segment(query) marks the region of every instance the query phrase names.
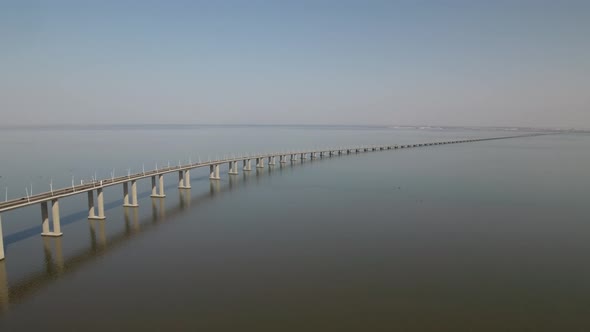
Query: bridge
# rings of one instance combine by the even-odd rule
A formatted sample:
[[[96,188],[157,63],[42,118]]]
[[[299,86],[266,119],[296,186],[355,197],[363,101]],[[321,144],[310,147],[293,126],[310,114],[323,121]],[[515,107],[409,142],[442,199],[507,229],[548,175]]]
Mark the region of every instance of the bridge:
[[[488,138],[480,138],[398,145],[380,145],[325,149],[282,152],[241,156],[162,168],[123,176],[109,178],[100,180],[94,179],[88,183],[76,185],[69,187],[10,200],[0,203],[0,260],[5,259],[1,213],[3,212],[40,204],[41,208],[42,236],[57,237],[62,236],[60,220],[59,199],[86,193],[88,197],[88,220],[106,220],[105,214],[103,188],[122,184],[123,190],[123,206],[131,208],[138,208],[137,187],[137,180],[151,178],[151,198],[164,198],[164,174],[178,172],[178,189],[191,189],[190,170],[209,166],[210,181],[220,180],[220,166],[227,164],[229,176],[239,174],[238,164],[242,162],[242,170],[246,172],[252,170],[252,161],[255,161],[255,168],[264,168],[266,160],[269,166],[276,165],[278,157],[280,164],[291,163],[304,160],[308,158],[312,159],[370,152],[462,143],[515,138],[542,135],[540,134],[526,134],[528,135],[507,136]],[[52,226],[49,221],[49,202],[51,204]],[[96,191],[96,203],[94,197]]]

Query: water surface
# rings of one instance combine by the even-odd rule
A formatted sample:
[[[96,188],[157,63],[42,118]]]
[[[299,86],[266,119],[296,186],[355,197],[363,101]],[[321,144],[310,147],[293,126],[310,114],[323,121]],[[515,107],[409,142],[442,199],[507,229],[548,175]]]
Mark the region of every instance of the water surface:
[[[107,221],[86,221],[86,197],[82,195],[61,200],[63,238],[40,238],[40,208],[36,206],[2,214],[7,259],[0,263],[1,331],[127,330],[136,331],[176,329],[218,331],[384,330],[415,331],[586,331],[590,329],[590,225],[587,214],[590,158],[590,135],[579,134],[556,135],[378,152],[279,165],[210,182],[206,170],[193,171],[191,191],[177,190],[175,173],[166,177],[166,199],[149,198],[149,179],[139,183],[139,209],[122,208],[122,188],[106,188]],[[22,195],[25,187],[46,191],[52,179],[55,186],[67,186],[73,178],[108,177],[114,167],[116,173],[161,165],[237,153],[365,144],[414,143],[438,139],[499,136],[504,132],[453,130],[397,130],[380,128],[252,127],[201,127],[197,128],[64,130],[0,130],[0,189],[8,186],[11,197]]]

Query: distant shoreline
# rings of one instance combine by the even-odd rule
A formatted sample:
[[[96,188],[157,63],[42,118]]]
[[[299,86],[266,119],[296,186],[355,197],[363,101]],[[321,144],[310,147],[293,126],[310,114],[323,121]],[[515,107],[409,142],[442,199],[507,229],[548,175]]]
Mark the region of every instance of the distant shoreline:
[[[169,129],[186,130],[204,128],[239,128],[256,127],[265,128],[328,129],[381,129],[404,130],[481,130],[504,131],[534,131],[584,133],[590,133],[590,129],[562,128],[545,128],[509,126],[505,127],[493,126],[488,127],[472,126],[445,126],[423,125],[351,125],[311,124],[98,124],[94,125],[80,124],[53,124],[49,125],[0,125],[0,130],[164,130]]]

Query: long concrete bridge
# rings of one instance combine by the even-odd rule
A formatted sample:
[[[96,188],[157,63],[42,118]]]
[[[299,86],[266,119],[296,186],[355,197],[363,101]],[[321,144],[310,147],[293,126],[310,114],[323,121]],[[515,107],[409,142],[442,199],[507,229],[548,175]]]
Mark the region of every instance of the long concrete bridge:
[[[164,185],[164,174],[178,172],[178,189],[191,189],[190,171],[197,168],[209,167],[210,181],[220,180],[220,166],[227,164],[229,176],[239,174],[238,164],[242,162],[242,170],[246,172],[252,170],[252,161],[255,161],[255,168],[264,168],[266,160],[269,166],[276,165],[277,161],[281,164],[289,162],[303,161],[308,158],[312,159],[369,152],[463,143],[531,136],[535,136],[540,134],[529,134],[524,135],[468,139],[410,144],[392,145],[358,146],[354,147],[272,153],[242,156],[203,162],[192,163],[164,168],[100,180],[94,180],[89,183],[72,186],[43,193],[10,200],[0,203],[0,213],[30,206],[39,204],[41,208],[42,236],[58,237],[62,236],[60,220],[59,199],[67,197],[86,193],[88,197],[88,220],[106,220],[104,204],[103,188],[122,184],[123,190],[123,206],[131,208],[138,208],[137,187],[137,180],[151,178],[152,187],[151,198],[165,198]],[[2,220],[0,215],[0,261],[5,258],[2,230]],[[49,203],[51,203],[51,215],[52,226],[49,221]],[[96,191],[96,202],[94,197]]]

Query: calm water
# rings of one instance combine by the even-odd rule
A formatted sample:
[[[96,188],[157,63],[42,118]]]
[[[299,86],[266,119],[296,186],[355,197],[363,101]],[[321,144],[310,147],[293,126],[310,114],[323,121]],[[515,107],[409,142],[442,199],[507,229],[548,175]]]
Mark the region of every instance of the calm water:
[[[105,189],[107,221],[87,221],[85,194],[61,200],[63,238],[41,238],[39,206],[2,214],[7,259],[0,263],[0,331],[92,331],[117,330],[140,331],[181,329],[211,331],[590,331],[590,176],[590,135],[556,135],[360,154],[277,166],[229,177],[226,173],[218,183],[211,184],[204,169],[192,172],[192,190],[183,193],[176,189],[177,174],[166,176],[166,199],[149,198],[149,179],[139,183],[140,208],[123,209],[121,187]],[[5,186],[11,198],[23,195],[32,184],[34,193],[48,190],[50,180],[58,188],[95,175],[107,178],[114,167],[116,175],[161,165],[176,164],[225,154],[361,144],[412,143],[436,139],[499,136],[502,132],[434,130],[400,130],[369,128],[197,127],[193,128],[82,130],[0,130],[0,197],[3,201]]]

